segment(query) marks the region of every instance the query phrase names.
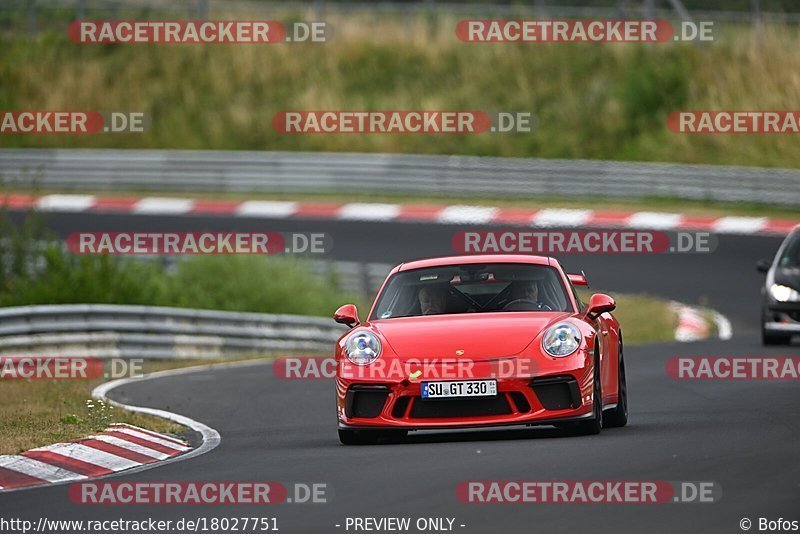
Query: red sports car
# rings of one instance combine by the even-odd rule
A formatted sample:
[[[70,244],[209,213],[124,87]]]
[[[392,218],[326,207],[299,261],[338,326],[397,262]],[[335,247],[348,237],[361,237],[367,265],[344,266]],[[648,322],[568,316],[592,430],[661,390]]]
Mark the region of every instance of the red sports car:
[[[514,255],[473,255],[412,261],[393,268],[383,285],[366,320],[361,322],[354,304],[338,308],[333,319],[352,328],[336,344],[337,373],[336,390],[340,441],[345,444],[360,444],[404,437],[409,430],[463,428],[508,425],[555,425],[580,434],[598,434],[602,427],[621,427],[627,423],[627,400],[622,335],[618,321],[609,313],[616,307],[612,297],[594,293],[587,304],[580,301],[574,285],[587,285],[584,275],[566,274],[556,259],[546,257]]]

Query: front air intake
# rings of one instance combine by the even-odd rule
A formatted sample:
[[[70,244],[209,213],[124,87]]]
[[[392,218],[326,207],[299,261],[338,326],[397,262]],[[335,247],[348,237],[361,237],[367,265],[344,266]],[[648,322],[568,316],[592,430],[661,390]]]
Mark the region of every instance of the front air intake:
[[[558,376],[554,377],[537,378],[533,380],[531,386],[543,407],[548,410],[561,410],[578,408],[581,404],[580,394],[577,381],[573,376]]]
[[[385,405],[389,394],[389,388],[386,386],[379,385],[375,386],[352,386],[347,392],[345,402],[345,412],[348,418],[354,417],[359,418],[374,418],[379,416]]]

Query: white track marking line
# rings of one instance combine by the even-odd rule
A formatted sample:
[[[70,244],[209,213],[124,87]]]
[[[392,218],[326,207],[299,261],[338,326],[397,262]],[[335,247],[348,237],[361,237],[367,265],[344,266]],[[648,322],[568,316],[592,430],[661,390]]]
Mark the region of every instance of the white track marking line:
[[[703,314],[704,311],[708,312],[712,317],[716,325],[717,331],[717,337],[721,340],[728,340],[732,338],[732,327],[730,321],[722,314],[715,310],[709,308],[690,306],[673,300],[670,304],[675,312],[678,316],[678,325],[675,332],[675,340],[682,342],[686,342],[699,340],[708,338],[709,330],[709,326]]]
[[[480,206],[455,205],[446,207],[440,211],[436,218],[439,223],[450,224],[482,224],[491,222],[499,211],[499,208]]]
[[[190,212],[194,205],[194,200],[190,199],[149,197],[146,197],[141,199],[133,205],[131,209],[132,213],[141,214],[184,214]]]
[[[135,437],[161,445],[174,450],[178,452],[182,452],[190,449],[191,447],[179,445],[173,442],[158,438],[142,432],[127,428],[117,427],[113,427],[106,430],[112,432],[121,433]]]
[[[401,210],[401,206],[394,204],[370,203],[349,203],[341,207],[338,214],[338,219],[353,220],[384,221],[392,220],[398,217]]]
[[[750,234],[758,233],[765,228],[768,222],[768,218],[758,217],[740,217],[731,216],[720,218],[716,220],[712,227],[712,231],[719,233]]]
[[[83,475],[24,456],[10,455],[12,456],[0,456],[0,467],[1,467],[50,482],[59,482],[63,481],[84,479],[87,478]]]
[[[61,211],[78,212],[85,211],[92,208],[96,201],[96,197],[92,195],[78,195],[54,194],[40,197],[35,203],[36,208],[43,211]]]
[[[143,464],[138,462],[78,443],[62,443],[31,450],[36,451],[47,451],[52,453],[82,461],[96,466],[116,471],[138,466]]]
[[[653,212],[637,212],[628,217],[626,226],[634,228],[657,229],[670,229],[679,227],[683,218],[682,214]]]
[[[543,227],[580,226],[588,223],[593,214],[593,210],[583,209],[549,209],[541,209],[533,216],[532,220],[533,226]]]
[[[87,438],[105,442],[146,456],[148,456],[160,460],[170,457],[170,455],[128,441],[117,437],[106,435],[94,435]]]
[[[175,445],[183,447],[190,447],[189,443],[179,438],[172,436],[155,432],[133,425],[125,423],[112,423],[109,429],[126,428],[150,435],[154,435],[159,438],[172,443]]]
[[[714,310],[712,311],[713,317],[717,327],[718,335],[719,339],[724,340],[728,340],[732,338],[732,326],[730,320],[722,314]]]
[[[297,210],[298,203],[289,201],[245,201],[239,205],[235,211],[236,216],[249,217],[271,217],[284,218],[293,215]]]

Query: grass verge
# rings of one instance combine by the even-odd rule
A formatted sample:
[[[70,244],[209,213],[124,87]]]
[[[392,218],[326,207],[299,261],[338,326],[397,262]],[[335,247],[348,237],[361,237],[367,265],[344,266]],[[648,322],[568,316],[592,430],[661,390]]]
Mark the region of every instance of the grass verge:
[[[146,112],[153,122],[147,133],[79,135],[5,135],[4,145],[19,147],[84,147],[350,151],[655,161],[789,167],[800,167],[800,155],[793,135],[686,135],[671,133],[665,122],[670,112],[678,110],[792,110],[800,96],[800,56],[794,53],[800,42],[800,31],[794,26],[716,24],[713,43],[575,43],[463,43],[454,36],[459,16],[404,18],[330,14],[326,19],[336,32],[328,44],[280,43],[268,46],[177,46],[75,45],[67,40],[66,23],[36,37],[0,34],[0,109],[77,109]],[[273,116],[283,110],[337,110],[461,109],[534,113],[537,119],[533,133],[463,135],[345,134],[283,135],[272,126]],[[246,17],[246,13],[236,12],[219,18]],[[287,20],[292,14],[275,12],[275,18]]]
[[[675,330],[678,324],[677,317],[667,301],[643,294],[613,294],[618,307],[613,313],[619,322],[623,333],[625,345],[629,346],[633,345],[669,341],[675,341]],[[581,298],[584,302],[588,302],[590,293],[582,293]]]
[[[20,380],[2,379],[0,383],[0,454],[15,454],[32,448],[80,438],[105,429],[112,423],[127,423],[158,432],[178,434],[185,429],[181,425],[156,417],[132,412],[91,400],[91,390],[105,380]],[[251,356],[222,360],[184,360],[144,362],[143,372],[147,373],[190,366],[250,359]]]

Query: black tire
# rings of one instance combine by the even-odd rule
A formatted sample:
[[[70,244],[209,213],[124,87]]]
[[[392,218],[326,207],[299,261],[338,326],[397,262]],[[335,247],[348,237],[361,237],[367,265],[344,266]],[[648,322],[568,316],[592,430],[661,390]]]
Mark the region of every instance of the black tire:
[[[618,397],[617,407],[608,410],[604,413],[603,424],[604,428],[614,428],[627,426],[628,418],[628,412],[627,389],[626,377],[623,354],[623,346],[620,338],[619,351]]]
[[[339,428],[338,433],[340,442],[345,445],[361,445],[376,444],[380,442],[393,443],[401,441],[407,436],[407,430],[373,430],[351,429],[345,429]]]
[[[595,356],[594,374],[593,409],[593,416],[591,419],[577,422],[574,428],[574,433],[578,435],[595,435],[601,432],[603,425],[602,394],[602,387],[600,375],[599,359]],[[595,353],[597,353],[598,347],[595,347]]]
[[[787,345],[791,342],[791,337],[787,336],[768,334],[762,324],[762,344],[766,346]]]

